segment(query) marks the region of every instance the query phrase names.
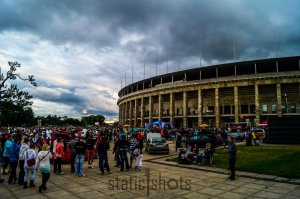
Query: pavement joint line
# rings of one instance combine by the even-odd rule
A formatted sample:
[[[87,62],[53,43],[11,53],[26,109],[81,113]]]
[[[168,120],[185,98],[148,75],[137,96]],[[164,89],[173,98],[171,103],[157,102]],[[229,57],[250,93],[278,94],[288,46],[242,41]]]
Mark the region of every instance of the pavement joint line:
[[[211,170],[212,169],[199,168],[191,167],[183,165],[175,164],[171,164],[166,162],[166,160],[163,161],[165,162],[159,162],[154,160],[162,159],[173,156],[176,156],[174,155],[170,155],[165,157],[156,158],[145,160],[143,161],[150,162],[156,164],[162,164],[167,166],[171,166],[179,168],[184,168],[192,170],[198,170],[203,171],[210,172],[214,173],[227,175],[227,172],[223,171]],[[300,182],[290,181],[283,181],[277,180],[275,179],[279,177],[278,176],[274,176],[275,178],[273,179],[261,177],[253,176],[244,175],[240,174],[241,175],[235,175],[238,177],[251,178],[249,179],[263,180],[268,181],[281,183],[285,183],[297,185],[300,185]]]

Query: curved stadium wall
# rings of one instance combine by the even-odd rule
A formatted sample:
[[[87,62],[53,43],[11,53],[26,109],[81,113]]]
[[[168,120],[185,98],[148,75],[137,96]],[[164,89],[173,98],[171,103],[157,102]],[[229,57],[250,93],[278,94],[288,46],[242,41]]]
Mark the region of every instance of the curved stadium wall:
[[[290,57],[230,63],[197,68],[161,75],[142,80],[126,86],[119,91],[119,98],[118,102],[119,110],[119,121],[121,125],[127,124],[134,127],[143,127],[147,123],[160,120],[172,123],[175,128],[194,128],[201,124],[206,124],[218,127],[223,127],[226,122],[250,122],[255,126],[271,117],[292,117],[300,115],[300,56]]]

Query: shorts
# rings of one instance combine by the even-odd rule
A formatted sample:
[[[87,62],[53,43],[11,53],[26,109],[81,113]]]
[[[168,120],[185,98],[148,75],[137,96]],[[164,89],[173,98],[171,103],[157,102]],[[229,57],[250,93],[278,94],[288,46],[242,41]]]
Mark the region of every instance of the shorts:
[[[130,150],[129,154],[130,152],[130,158],[131,160],[135,159],[135,155],[133,154],[134,150]]]
[[[88,150],[87,153],[87,158],[90,159],[94,159],[95,154],[94,151],[95,150]]]

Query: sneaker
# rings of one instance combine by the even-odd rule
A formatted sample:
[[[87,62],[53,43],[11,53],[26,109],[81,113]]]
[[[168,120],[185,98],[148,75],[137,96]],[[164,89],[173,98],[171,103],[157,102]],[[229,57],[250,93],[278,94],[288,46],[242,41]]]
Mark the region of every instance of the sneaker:
[[[110,171],[106,173],[111,174],[113,173]]]
[[[85,177],[87,175],[84,174],[79,177]]]
[[[64,172],[59,172],[61,173],[57,173],[60,175],[64,175]]]
[[[94,168],[92,164],[90,168],[93,169]]]

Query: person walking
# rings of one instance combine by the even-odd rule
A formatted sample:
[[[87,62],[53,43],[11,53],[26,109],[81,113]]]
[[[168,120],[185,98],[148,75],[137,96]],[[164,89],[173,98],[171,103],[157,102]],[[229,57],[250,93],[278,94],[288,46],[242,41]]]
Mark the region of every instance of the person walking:
[[[78,142],[74,139],[76,138],[73,136],[69,144],[68,145],[69,148],[71,152],[71,163],[70,161],[71,167],[71,173],[74,173],[75,171],[75,165],[76,155],[75,144]]]
[[[39,187],[39,191],[41,194],[42,190],[47,190],[46,184],[50,177],[50,160],[52,157],[52,155],[50,151],[50,146],[46,144],[45,143],[42,147],[41,151],[37,154],[36,163],[35,169],[39,168],[42,175],[42,183]]]
[[[92,162],[93,164],[94,156],[95,156],[94,152],[95,144],[95,140],[92,133],[91,134],[90,132],[89,137],[87,140],[87,144],[86,142],[87,146],[88,162],[88,168],[92,169],[93,167]]]
[[[104,166],[106,169],[108,174],[110,174],[112,173],[109,166],[108,159],[107,151],[108,151],[110,147],[109,142],[110,141],[107,141],[106,137],[102,137],[98,143],[97,146],[97,150],[99,158],[99,168],[101,172],[102,175],[104,175]]]
[[[17,139],[14,139],[12,146],[11,146],[9,151],[10,153],[9,158],[9,162],[11,170],[11,172],[9,177],[8,184],[12,185],[15,184],[16,184],[17,177],[16,175],[16,171],[18,164],[19,154],[20,146]]]
[[[143,137],[140,137],[142,138],[138,139],[138,143],[135,149],[135,169],[140,170],[141,170],[142,165],[143,153],[142,151],[144,143],[143,145]]]
[[[28,144],[29,140],[28,138],[24,138],[21,144],[19,154],[19,166],[20,170],[19,172],[18,183],[19,185],[23,185],[25,172],[24,169],[24,164],[25,154],[28,149],[29,149],[29,145]]]
[[[74,147],[76,152],[75,170],[76,177],[83,177],[86,175],[83,172],[84,157],[85,153],[87,147],[85,142],[83,142],[81,137],[78,137],[79,141],[76,143]]]
[[[5,175],[9,174],[7,173],[9,172],[4,171],[6,170],[8,166],[10,161],[9,160],[10,153],[9,151],[13,143],[12,140],[12,136],[10,134],[7,136],[7,140],[6,140],[4,145],[3,160],[3,170],[2,174]]]
[[[116,149],[113,151],[118,150],[119,152],[121,163],[121,167],[120,171],[124,171],[124,163],[126,167],[126,171],[129,171],[128,157],[127,154],[129,150],[130,144],[128,140],[126,140],[126,135],[124,134],[122,134],[121,137],[122,138],[117,141],[116,141],[115,145]]]
[[[232,180],[235,180],[235,170],[236,156],[237,150],[236,143],[234,141],[232,136],[229,136],[228,139],[228,150],[227,148],[229,161],[230,172],[230,176],[228,178]]]
[[[129,150],[130,154],[130,168],[132,168],[132,164],[134,159],[135,159],[135,157],[133,153],[135,149],[137,144],[138,144],[138,142],[135,135],[133,134],[131,134],[129,141],[130,142],[130,146]]]
[[[64,174],[61,169],[62,158],[64,154],[63,146],[61,138],[60,137],[57,139],[57,143],[55,148],[56,148],[55,152],[56,158],[56,164],[54,164],[54,171],[56,174],[56,170],[59,175],[63,175]]]
[[[30,179],[30,187],[35,187],[34,183],[35,175],[35,163],[36,157],[35,146],[32,142],[30,145],[30,149],[26,150],[24,157],[24,170],[25,172],[23,185],[24,189],[28,188],[27,183],[27,179],[30,171],[31,174]]]

